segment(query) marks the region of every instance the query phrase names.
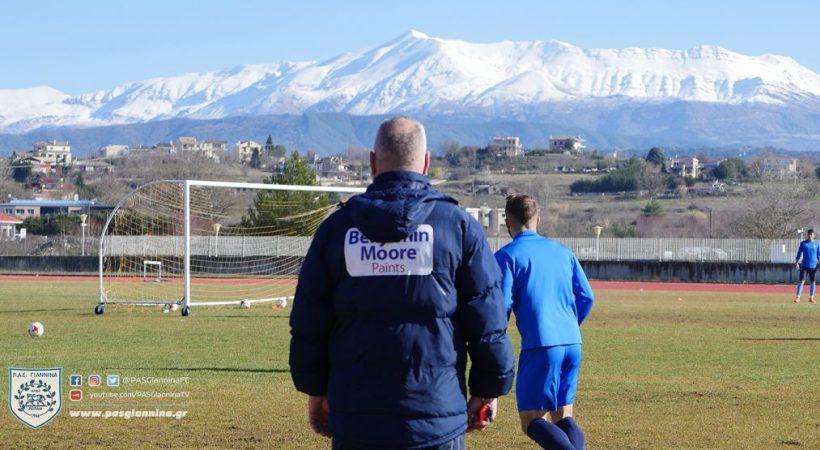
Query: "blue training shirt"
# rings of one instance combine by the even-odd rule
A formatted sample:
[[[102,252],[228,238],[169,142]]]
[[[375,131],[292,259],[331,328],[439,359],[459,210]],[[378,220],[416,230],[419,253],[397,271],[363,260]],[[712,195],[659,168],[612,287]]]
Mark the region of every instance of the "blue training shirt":
[[[522,340],[521,350],[558,345],[581,344],[580,326],[591,310],[594,300],[592,289],[578,260],[569,248],[530,230],[523,230],[512,241],[501,249],[495,255],[502,272],[502,286],[508,314],[513,310]]]
[[[805,240],[800,243],[795,262],[800,262],[802,267],[812,269],[816,268],[818,264],[818,253],[820,253],[820,242]]]

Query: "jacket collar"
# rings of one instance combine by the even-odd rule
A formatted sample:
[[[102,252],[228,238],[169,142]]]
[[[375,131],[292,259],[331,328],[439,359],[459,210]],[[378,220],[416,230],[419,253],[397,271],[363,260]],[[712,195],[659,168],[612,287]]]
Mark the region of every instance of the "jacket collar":
[[[379,174],[368,187],[367,192],[396,188],[415,189],[430,189],[431,185],[428,177],[417,172],[409,171],[390,171]]]

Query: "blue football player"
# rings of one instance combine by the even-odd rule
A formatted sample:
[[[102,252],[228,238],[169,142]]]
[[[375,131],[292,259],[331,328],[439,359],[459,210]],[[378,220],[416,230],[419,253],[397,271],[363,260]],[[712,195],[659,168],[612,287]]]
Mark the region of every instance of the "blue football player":
[[[807,239],[801,242],[795,260],[795,265],[799,272],[799,279],[796,294],[794,301],[796,303],[800,302],[804,283],[807,277],[810,284],[810,292],[809,303],[815,303],[815,279],[818,266],[818,256],[820,256],[820,243],[815,241],[815,233],[813,229],[807,230]]]
[[[519,193],[508,197],[505,210],[507,226],[513,241],[498,251],[495,255],[503,274],[502,289],[504,293],[508,314],[514,311],[522,342],[516,385],[516,396],[522,429],[529,437],[545,449],[585,449],[585,436],[573,418],[573,405],[582,355],[580,325],[589,314],[594,300],[591,288],[583,270],[573,252],[559,243],[537,234],[536,229],[540,222],[538,203],[530,196]]]

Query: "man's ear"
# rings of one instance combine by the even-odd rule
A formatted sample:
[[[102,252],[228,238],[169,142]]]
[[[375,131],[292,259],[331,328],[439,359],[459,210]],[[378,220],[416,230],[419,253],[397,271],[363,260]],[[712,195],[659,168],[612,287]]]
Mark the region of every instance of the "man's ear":
[[[375,178],[377,174],[377,167],[376,156],[375,152],[371,151],[369,154],[370,160],[371,174],[373,178]]]
[[[430,152],[426,150],[425,155],[424,166],[422,172],[423,175],[427,175],[430,165]]]
[[[540,226],[542,222],[540,212],[536,217],[536,226]]]

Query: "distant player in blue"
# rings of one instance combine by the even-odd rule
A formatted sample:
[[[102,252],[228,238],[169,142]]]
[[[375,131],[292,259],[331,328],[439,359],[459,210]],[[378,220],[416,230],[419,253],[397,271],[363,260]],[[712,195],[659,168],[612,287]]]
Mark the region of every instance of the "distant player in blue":
[[[537,234],[536,229],[540,222],[538,204],[532,197],[522,194],[508,196],[505,210],[507,227],[513,241],[498,251],[495,256],[502,272],[502,286],[508,314],[514,312],[522,341],[516,384],[516,395],[522,430],[533,440],[545,449],[585,449],[585,436],[573,418],[573,406],[582,355],[580,325],[590,312],[594,300],[593,293],[583,270],[573,252],[561,244]]]
[[[809,303],[815,303],[815,279],[818,266],[818,260],[820,256],[820,243],[815,241],[815,233],[813,229],[807,230],[807,239],[801,242],[795,260],[795,265],[800,274],[796,294],[794,301],[796,304],[800,302],[805,279],[808,278],[810,285],[810,292]]]

